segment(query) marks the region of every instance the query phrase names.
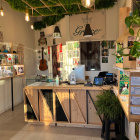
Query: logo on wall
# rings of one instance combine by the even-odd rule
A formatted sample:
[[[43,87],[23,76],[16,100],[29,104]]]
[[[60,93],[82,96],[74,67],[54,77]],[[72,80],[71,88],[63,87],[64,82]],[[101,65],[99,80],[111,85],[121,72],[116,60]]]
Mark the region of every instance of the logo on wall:
[[[80,26],[78,25],[75,30],[73,34],[75,36],[79,36],[84,34],[85,26]],[[92,29],[93,35],[96,35],[98,34],[103,30],[99,29]]]
[[[91,26],[93,34],[93,36],[89,39],[93,39],[100,40],[104,38],[106,33],[106,15],[104,10],[99,11],[93,12],[88,14],[88,22]],[[82,35],[84,34],[85,26],[87,22],[87,18],[86,18],[85,14],[79,14],[81,15],[76,15],[70,16],[70,35],[73,40],[86,40],[86,38]]]

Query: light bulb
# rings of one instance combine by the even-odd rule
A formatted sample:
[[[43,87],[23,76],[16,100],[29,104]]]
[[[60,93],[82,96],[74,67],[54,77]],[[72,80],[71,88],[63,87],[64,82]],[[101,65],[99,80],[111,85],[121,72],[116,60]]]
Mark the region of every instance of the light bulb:
[[[86,6],[89,7],[90,5],[90,0],[86,0]]]
[[[87,8],[91,8],[95,3],[95,0],[81,0],[82,5]]]
[[[2,6],[0,10],[0,15],[3,16],[4,16],[4,12]]]
[[[33,24],[31,24],[31,28],[33,31],[34,27]]]
[[[31,20],[30,19],[29,15],[28,10],[26,10],[25,15],[25,19],[27,22]]]

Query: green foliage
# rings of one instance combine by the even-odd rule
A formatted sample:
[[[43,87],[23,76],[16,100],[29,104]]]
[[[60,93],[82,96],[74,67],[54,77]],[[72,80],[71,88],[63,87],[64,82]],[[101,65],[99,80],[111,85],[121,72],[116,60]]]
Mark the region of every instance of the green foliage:
[[[56,16],[48,16],[43,18],[42,22],[46,24],[48,26],[54,25],[55,23],[64,17],[64,15],[60,15]]]
[[[26,7],[29,8],[27,5],[20,0],[5,0],[10,4],[11,8],[13,8],[15,10],[22,11],[22,12],[26,10]]]
[[[137,10],[133,13],[134,14],[125,18],[125,22],[126,26],[129,28],[129,32],[132,36],[136,36],[135,35],[134,27],[136,26],[140,27],[140,18],[138,10]],[[124,48],[121,49],[119,53],[119,56],[132,56],[137,58],[140,57],[140,28],[137,33],[136,39],[135,40],[132,46],[130,47],[132,48],[127,48],[125,49],[130,49],[130,50],[129,54],[124,54],[123,52]]]
[[[41,30],[42,28],[46,28],[46,24],[44,22],[40,21],[36,22],[34,24],[34,29],[37,30]]]
[[[97,96],[97,102],[96,100],[95,104],[97,108],[97,111],[99,115],[104,115],[104,116],[106,119],[115,120],[119,118],[122,112],[122,109],[118,99],[117,98],[114,93],[113,93],[109,90],[110,91],[105,91],[100,95]]]
[[[81,0],[43,0],[45,4],[49,5],[47,6],[53,6],[49,8],[51,9],[50,10],[44,7],[45,8],[37,8],[37,9],[39,13],[37,13],[34,9],[33,12],[33,16],[39,16],[43,15],[48,16],[50,17],[43,18],[43,20],[36,23],[34,28],[35,30],[39,30],[45,27],[47,27],[43,25],[46,24],[48,25],[46,26],[52,25],[57,22],[62,18],[64,17],[64,15],[68,14],[69,15],[83,13],[88,12],[91,10],[86,8],[81,5]],[[20,11],[25,12],[26,8],[30,9],[29,10],[29,14],[32,15],[32,12],[29,6],[25,4],[22,0],[6,0],[10,5],[13,9]],[[115,3],[115,0],[95,0],[95,5],[96,9],[100,9],[113,7]],[[33,7],[40,7],[45,5],[40,1],[38,0],[24,0],[31,5]],[[63,4],[67,11],[67,13],[66,13],[65,9],[61,6],[55,6],[59,4]],[[56,14],[61,18],[57,18],[57,20],[56,21],[56,17],[51,15],[56,15]],[[75,3],[78,3],[80,7],[80,9],[79,8],[77,4]],[[80,10],[81,9],[81,12]],[[53,18],[55,19],[52,19]]]
[[[95,5],[96,9],[107,9],[113,7],[116,1],[117,0],[95,0]]]

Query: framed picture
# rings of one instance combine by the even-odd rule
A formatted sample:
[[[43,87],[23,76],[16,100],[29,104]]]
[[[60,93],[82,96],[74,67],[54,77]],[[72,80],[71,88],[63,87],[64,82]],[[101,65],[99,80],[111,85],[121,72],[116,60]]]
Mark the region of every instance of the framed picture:
[[[16,68],[17,70],[17,74],[19,75],[24,73],[24,67],[20,67],[22,66]]]
[[[108,57],[102,57],[102,63],[108,63]]]
[[[109,52],[108,49],[103,49],[102,52],[102,56],[109,56]]]
[[[116,41],[108,41],[108,48],[111,49],[115,49],[115,45],[114,42]]]

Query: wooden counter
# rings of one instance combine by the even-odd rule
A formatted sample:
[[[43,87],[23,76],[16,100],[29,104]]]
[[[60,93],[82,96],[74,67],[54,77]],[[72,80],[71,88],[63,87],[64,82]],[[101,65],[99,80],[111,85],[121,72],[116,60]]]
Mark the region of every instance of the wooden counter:
[[[35,83],[30,85],[24,88],[24,107],[25,121],[28,122],[33,122],[49,124],[53,124],[57,125],[61,124],[74,125],[84,127],[88,127],[101,126],[101,120],[99,116],[97,114],[96,109],[94,105],[94,103],[96,100],[96,96],[100,94],[105,90],[109,90],[112,86],[100,86],[86,87],[83,85],[69,85],[63,84],[59,86],[56,86],[56,85],[52,83],[47,83],[37,82]]]

